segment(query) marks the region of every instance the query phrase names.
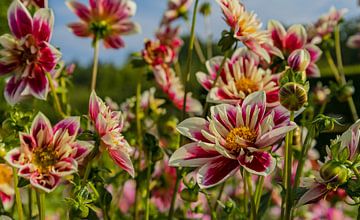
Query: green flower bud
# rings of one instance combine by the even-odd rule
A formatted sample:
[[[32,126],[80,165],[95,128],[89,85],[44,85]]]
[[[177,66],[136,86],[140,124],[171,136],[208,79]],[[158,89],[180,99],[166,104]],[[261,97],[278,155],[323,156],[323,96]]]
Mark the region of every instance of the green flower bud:
[[[234,203],[230,200],[226,201],[225,205],[224,210],[227,214],[231,214],[232,211],[234,207]]]
[[[308,98],[306,89],[301,85],[297,83],[292,82],[288,82],[281,87],[279,93],[280,103],[286,108],[291,111],[297,111],[307,103]]]
[[[196,190],[183,189],[180,194],[181,198],[185,201],[191,202],[195,202],[198,201],[198,191]]]
[[[325,163],[320,169],[320,175],[324,181],[329,181],[328,186],[332,188],[336,188],[340,185],[346,183],[349,178],[349,171],[347,167],[341,163],[337,161],[332,160]]]
[[[342,87],[337,93],[337,98],[340,102],[344,102],[348,100],[348,98],[352,96],[354,94],[355,90],[353,86],[351,85],[346,85]]]
[[[211,6],[209,2],[204,2],[200,7],[199,11],[204,17],[205,15],[205,17],[210,15],[211,13]]]

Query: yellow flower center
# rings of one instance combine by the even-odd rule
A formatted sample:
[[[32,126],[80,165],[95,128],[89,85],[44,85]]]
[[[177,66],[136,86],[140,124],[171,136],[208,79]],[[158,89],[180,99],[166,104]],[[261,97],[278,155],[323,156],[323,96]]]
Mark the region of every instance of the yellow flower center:
[[[55,165],[58,159],[58,156],[55,150],[52,146],[41,148],[43,147],[37,147],[33,152],[33,157],[32,161],[37,167],[40,171],[41,172],[45,172],[50,170],[53,165]]]
[[[5,164],[0,164],[0,185],[5,184],[11,184],[12,180],[12,171],[11,167],[10,167]]]
[[[229,150],[235,152],[239,152],[241,149],[247,147],[240,144],[239,145],[238,138],[245,140],[247,142],[253,143],[256,141],[257,135],[256,131],[252,130],[249,128],[245,126],[241,126],[231,130],[226,137],[226,145],[225,147]]]
[[[242,76],[235,84],[235,85],[239,92],[241,91],[247,95],[253,92],[258,90],[258,85],[253,80],[243,77]]]

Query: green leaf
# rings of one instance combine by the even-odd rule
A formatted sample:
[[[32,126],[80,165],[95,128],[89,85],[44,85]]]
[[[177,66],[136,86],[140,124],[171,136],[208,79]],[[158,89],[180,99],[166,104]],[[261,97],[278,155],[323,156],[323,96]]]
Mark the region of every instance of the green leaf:
[[[20,177],[18,182],[17,187],[21,188],[26,186],[30,184],[30,181],[29,180],[22,177]]]
[[[349,196],[353,198],[358,197],[359,199],[360,195],[360,187],[359,180],[350,179],[344,187],[346,191],[346,192]]]

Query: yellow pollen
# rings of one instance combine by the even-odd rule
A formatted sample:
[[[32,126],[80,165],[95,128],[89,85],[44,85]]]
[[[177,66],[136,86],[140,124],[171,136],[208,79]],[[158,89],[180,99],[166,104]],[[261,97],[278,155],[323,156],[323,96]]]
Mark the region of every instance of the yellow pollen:
[[[5,184],[11,184],[12,182],[12,171],[11,167],[10,167],[5,164],[0,164],[0,185]]]
[[[253,80],[243,77],[242,76],[235,84],[235,85],[239,92],[241,91],[245,93],[245,95],[247,95],[253,92],[258,90],[258,86]]]
[[[237,138],[240,138],[246,141],[246,142],[253,143],[256,141],[257,135],[256,131],[252,130],[249,128],[245,126],[241,126],[231,130],[228,134],[226,138],[226,145],[225,147],[229,150],[235,152],[239,152],[241,148],[245,148],[247,147],[239,144],[238,145]]]
[[[32,161],[37,167],[40,171],[41,172],[46,172],[50,170],[53,165],[55,165],[58,159],[58,156],[55,150],[52,146],[48,146],[43,148],[41,147],[37,147],[33,152],[32,157],[33,155]]]

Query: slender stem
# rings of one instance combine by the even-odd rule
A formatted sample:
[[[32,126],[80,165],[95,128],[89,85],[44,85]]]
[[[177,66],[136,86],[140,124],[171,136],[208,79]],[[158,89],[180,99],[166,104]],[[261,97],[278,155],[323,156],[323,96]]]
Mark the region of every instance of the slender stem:
[[[189,45],[187,53],[187,60],[184,78],[185,79],[184,84],[184,90],[183,105],[182,112],[181,121],[185,119],[186,117],[186,109],[187,95],[189,88],[189,84],[192,62],[192,55],[194,46],[195,36],[195,28],[197,11],[199,0],[195,0],[194,8],[193,11],[191,27]],[[181,177],[179,171],[179,169],[177,169],[177,176],[172,197],[171,204],[169,211],[168,219],[173,219],[176,198],[179,185]],[[181,146],[183,142],[183,137],[181,136],[179,140],[179,146]]]
[[[172,220],[173,218],[174,213],[175,209],[175,205],[176,197],[178,190],[180,184],[181,176],[179,169],[177,169],[177,174],[176,181],[174,186],[173,193],[171,201],[171,203],[169,211],[168,220]]]
[[[220,188],[217,198],[215,202],[213,210],[216,212],[218,205],[218,201],[220,200],[224,190],[225,186],[225,182],[226,184],[225,180],[221,185]]]
[[[28,200],[29,216],[29,220],[32,220],[32,204],[33,200],[32,197],[33,199],[32,194],[32,189],[30,186],[28,189]]]
[[[13,175],[14,187],[15,193],[16,205],[18,214],[18,218],[19,220],[23,220],[24,219],[23,214],[23,210],[21,198],[19,188],[17,187],[18,183],[18,177],[16,168],[13,168]]]
[[[219,68],[216,73],[216,77],[213,82],[211,86],[210,90],[215,86],[221,74],[221,70],[222,71],[226,61],[230,54],[230,50],[227,50],[225,53]],[[202,117],[205,117],[207,113],[209,107],[209,103],[206,101],[203,111]]]
[[[94,46],[93,44],[94,49],[93,62],[92,79],[91,84],[91,91],[95,90],[96,88],[96,84],[98,68],[99,54],[99,40],[97,39],[94,40]]]
[[[66,117],[66,116],[62,110],[60,103],[60,102],[56,93],[55,87],[53,83],[53,80],[50,73],[48,72],[46,72],[46,76],[48,80],[51,91],[53,96],[54,102],[54,106],[57,111],[62,118]]]
[[[247,195],[248,197],[247,188],[248,188],[247,185],[246,179],[245,175],[246,176],[245,172],[247,171],[243,170],[244,171],[239,173],[242,175],[244,187],[244,191],[243,196],[244,194],[244,199],[243,203],[244,207],[243,206],[244,210],[242,211],[247,212],[248,210],[248,200]]]
[[[360,174],[357,168],[355,167],[352,168],[352,169],[358,181],[360,181]]]
[[[176,75],[179,77],[181,77],[182,73],[180,64],[178,60],[177,59],[174,63],[174,67]]]
[[[149,220],[150,206],[150,189],[151,175],[152,157],[152,150],[150,149],[148,149],[147,162],[147,174],[146,179],[147,177],[146,184],[147,188],[146,189],[146,193],[145,214],[145,219],[148,220]]]
[[[255,205],[256,211],[257,213],[260,205],[260,203],[263,189],[264,181],[265,177],[263,176],[259,176],[259,178],[256,186],[254,198],[255,198]]]
[[[251,209],[251,218],[249,218],[254,220],[257,219],[256,214],[256,207],[252,191],[253,191],[252,189],[251,174],[245,171],[245,179],[247,183],[248,190],[248,194],[250,199]]]
[[[195,46],[195,50],[201,63],[204,64],[206,61],[206,59],[202,51],[200,42],[199,41],[197,37],[195,37],[194,46]]]
[[[319,112],[319,114],[323,114],[325,110],[327,105],[327,101],[325,101],[321,106]]]
[[[216,220],[217,219],[216,210],[215,211],[212,207],[212,204],[211,199],[209,193],[208,194],[205,190],[203,193],[205,195],[208,205],[211,216],[211,218],[212,220]]]
[[[136,170],[139,171],[141,162],[143,147],[142,129],[141,120],[141,97],[142,79],[141,74],[138,78],[136,90],[136,121],[137,137],[138,153],[139,151],[138,160],[136,166]],[[139,219],[139,209],[138,205],[140,193],[139,192],[139,188],[140,184],[139,182],[140,180],[137,176],[136,181],[135,201],[134,208],[134,219]]]
[[[340,85],[341,82],[341,77],[339,72],[329,51],[327,50],[325,50],[325,53],[324,53],[330,68],[332,71],[336,80]]]
[[[291,179],[292,175],[292,144],[293,134],[293,130],[292,130],[286,134],[286,142],[285,151],[286,149],[285,158],[286,162],[285,166],[286,174],[286,192],[285,211],[285,220],[289,220],[291,216],[292,196],[292,183]],[[290,113],[290,121],[294,121],[294,113],[292,110]]]
[[[211,31],[210,24],[209,16],[205,16],[204,19],[204,23],[205,29],[207,33],[206,36],[207,34],[207,40],[206,44],[207,48],[207,59],[209,60],[212,56],[213,52],[212,51],[212,35]]]
[[[38,190],[36,193],[37,202],[39,214],[39,220],[45,220],[45,193],[42,191]]]

